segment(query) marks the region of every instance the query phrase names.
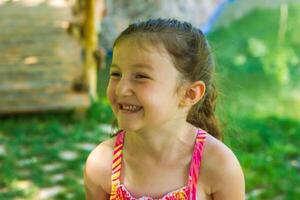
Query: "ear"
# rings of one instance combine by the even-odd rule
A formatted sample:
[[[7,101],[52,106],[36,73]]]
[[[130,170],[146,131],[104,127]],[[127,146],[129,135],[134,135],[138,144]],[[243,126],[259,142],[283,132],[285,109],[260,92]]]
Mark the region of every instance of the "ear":
[[[190,84],[186,87],[185,86],[184,92],[184,96],[183,94],[182,100],[180,104],[182,106],[192,106],[198,102],[202,99],[205,93],[206,87],[205,83],[202,81],[197,81]]]

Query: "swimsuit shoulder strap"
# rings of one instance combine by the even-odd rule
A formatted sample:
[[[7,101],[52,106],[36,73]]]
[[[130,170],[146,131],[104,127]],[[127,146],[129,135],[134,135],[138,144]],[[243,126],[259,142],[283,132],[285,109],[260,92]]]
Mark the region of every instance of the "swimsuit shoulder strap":
[[[111,185],[112,183],[111,190],[111,198],[109,199],[114,199],[116,196],[117,188],[120,183],[120,176],[122,160],[122,153],[124,141],[125,132],[121,130],[117,134],[115,142],[113,155],[112,168]]]
[[[189,175],[189,180],[188,185],[190,189],[191,198],[189,199],[193,200],[196,200],[197,198],[197,185],[198,179],[201,163],[202,155],[205,142],[207,134],[204,130],[200,129],[198,129],[195,143],[192,159],[190,166]]]

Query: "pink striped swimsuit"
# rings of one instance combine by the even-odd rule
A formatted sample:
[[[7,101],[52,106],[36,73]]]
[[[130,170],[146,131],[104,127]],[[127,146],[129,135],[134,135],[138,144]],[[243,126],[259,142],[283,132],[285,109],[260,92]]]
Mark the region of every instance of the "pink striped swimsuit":
[[[206,133],[203,129],[198,129],[191,162],[189,172],[189,176],[187,185],[177,190],[168,193],[162,197],[158,199],[153,198],[148,196],[145,196],[137,198],[132,196],[123,184],[120,183],[120,177],[122,158],[122,153],[123,145],[124,141],[125,131],[120,131],[116,137],[112,166],[112,176],[111,178],[112,182],[112,186],[110,200],[197,200],[197,184],[202,155],[204,144],[206,137]]]

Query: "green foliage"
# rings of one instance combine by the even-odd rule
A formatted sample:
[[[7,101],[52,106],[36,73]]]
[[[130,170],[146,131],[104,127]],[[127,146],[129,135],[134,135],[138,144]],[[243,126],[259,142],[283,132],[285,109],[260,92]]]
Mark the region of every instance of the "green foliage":
[[[253,72],[262,71],[269,76],[275,79],[280,85],[286,85],[290,80],[292,72],[299,71],[300,40],[299,31],[296,27],[300,26],[299,13],[300,5],[294,5],[289,7],[289,13],[287,25],[287,30],[285,40],[282,44],[278,42],[279,21],[279,9],[269,10],[257,10],[249,14],[249,15],[228,27],[222,28],[209,35],[209,37],[212,42],[213,49],[216,53],[219,66],[221,71],[226,73],[234,71],[243,72]],[[226,52],[217,52],[220,51],[225,51],[226,48]],[[218,36],[222,34],[222,38]]]
[[[299,59],[296,55],[296,54],[292,48],[288,46],[278,46],[278,47],[273,50],[274,51],[269,51],[269,53],[263,57],[261,57],[261,60],[263,64],[263,68],[266,73],[272,75],[274,75],[279,82],[279,83],[283,84],[287,84],[289,82],[290,76],[290,72],[292,67],[299,67],[297,66],[299,63]]]
[[[55,199],[84,199],[84,189],[82,183],[83,171],[85,160],[92,149],[103,140],[109,138],[108,132],[102,128],[102,124],[110,124],[112,114],[107,104],[103,100],[102,103],[94,104],[84,117],[77,113],[72,112],[61,114],[57,113],[40,115],[16,116],[1,118],[0,131],[0,152],[2,148],[0,155],[0,187],[0,199],[14,199],[18,198],[25,199],[40,199],[41,191],[46,191],[50,188],[54,189],[59,186],[60,189],[55,196]]]
[[[87,114],[89,120],[93,120],[96,124],[96,122],[108,123],[113,121],[114,117],[108,101],[105,97],[103,97],[98,101],[100,102],[93,102],[90,108],[88,109]]]
[[[278,45],[271,49],[265,44],[265,42],[256,38],[250,38],[248,41],[248,47],[250,55],[260,60],[263,69],[266,74],[275,76],[277,80],[278,80],[280,84],[286,84],[289,82],[290,72],[290,68],[295,67],[299,64],[299,59],[296,55],[295,51],[289,46],[283,45]]]
[[[236,154],[240,161],[244,171],[246,180],[247,199],[259,200],[280,199],[295,200],[300,198],[300,190],[294,185],[300,185],[300,154],[299,149],[300,133],[300,97],[299,93],[300,85],[299,78],[300,33],[298,27],[300,23],[300,5],[295,5],[289,9],[288,27],[284,44],[278,44],[278,36],[279,10],[257,10],[227,27],[219,28],[208,36],[215,54],[218,74],[217,79],[220,92],[217,113],[224,125],[225,141]]]

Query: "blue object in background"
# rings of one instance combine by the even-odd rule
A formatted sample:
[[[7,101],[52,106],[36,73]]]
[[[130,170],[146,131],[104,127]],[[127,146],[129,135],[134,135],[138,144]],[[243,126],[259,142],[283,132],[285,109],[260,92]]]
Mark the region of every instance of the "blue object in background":
[[[218,6],[215,10],[213,14],[206,23],[202,26],[200,28],[204,34],[206,34],[210,32],[213,26],[213,25],[221,14],[224,9],[225,8],[226,4],[234,2],[236,0],[227,0],[225,1]]]

